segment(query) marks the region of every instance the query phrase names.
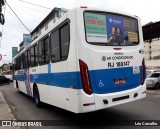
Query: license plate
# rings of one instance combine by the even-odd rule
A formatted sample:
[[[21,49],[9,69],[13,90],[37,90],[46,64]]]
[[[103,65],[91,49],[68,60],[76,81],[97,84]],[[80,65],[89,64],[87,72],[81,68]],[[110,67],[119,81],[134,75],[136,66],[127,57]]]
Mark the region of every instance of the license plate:
[[[126,83],[126,79],[122,78],[120,79],[118,79],[114,80],[114,83],[115,85],[124,84]]]

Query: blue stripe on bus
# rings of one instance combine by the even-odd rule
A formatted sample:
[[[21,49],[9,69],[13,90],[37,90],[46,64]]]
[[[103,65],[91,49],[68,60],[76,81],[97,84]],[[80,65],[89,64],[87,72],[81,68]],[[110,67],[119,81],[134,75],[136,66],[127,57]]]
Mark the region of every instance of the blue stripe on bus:
[[[131,89],[135,88],[141,85],[141,77],[142,67],[140,67],[140,70],[138,74],[133,74],[133,67],[129,67],[125,68],[117,68],[113,69],[99,70],[90,71],[90,75],[92,84],[92,88],[95,94],[96,93],[101,94],[117,92]],[[117,79],[126,79],[127,82],[124,84],[115,85],[113,81]],[[103,82],[103,86],[99,86],[101,82],[102,84]]]
[[[77,89],[81,89],[81,86],[78,84],[81,83],[77,81],[77,78],[80,78],[80,73],[78,72],[64,72],[62,73],[51,73],[35,74],[30,74],[30,82],[33,83],[43,84],[51,86],[56,86],[60,87],[69,88],[69,86],[76,86]],[[14,75],[14,80],[16,80],[23,81],[27,79],[26,77],[28,76],[24,75]]]
[[[92,86],[93,92],[99,94],[117,92],[122,91],[138,87],[140,84],[141,86],[141,75],[142,67],[140,67],[140,72],[137,74],[133,74],[133,67],[128,67],[126,68],[120,68],[110,69],[92,70],[90,71],[90,75]],[[70,88],[72,86],[76,87],[76,89],[82,89],[81,79],[80,72],[76,71],[78,72],[70,72],[56,73],[52,73],[34,74],[30,74],[30,81],[31,83],[44,84],[50,86],[54,86],[66,88]],[[119,85],[114,85],[114,79],[118,79],[119,78],[126,78],[128,83]],[[18,80],[22,81],[26,80],[26,75],[15,75],[13,79]],[[103,87],[98,86],[101,81],[104,85]],[[126,76],[130,75],[129,76],[129,77]]]

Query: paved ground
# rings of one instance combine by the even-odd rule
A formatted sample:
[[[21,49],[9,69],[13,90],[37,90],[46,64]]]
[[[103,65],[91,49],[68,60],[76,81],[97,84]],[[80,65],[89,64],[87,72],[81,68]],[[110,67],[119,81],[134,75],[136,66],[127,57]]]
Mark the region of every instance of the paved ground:
[[[4,96],[3,98],[1,91],[0,93],[0,120],[14,120],[15,118],[10,109],[8,105],[4,99]]]
[[[16,119],[11,110],[9,107],[9,106],[6,102],[1,92],[0,93],[0,120],[16,120]],[[0,127],[0,129],[21,129],[18,127],[10,127],[4,126],[6,127]],[[3,121],[3,124],[5,124],[5,121]]]

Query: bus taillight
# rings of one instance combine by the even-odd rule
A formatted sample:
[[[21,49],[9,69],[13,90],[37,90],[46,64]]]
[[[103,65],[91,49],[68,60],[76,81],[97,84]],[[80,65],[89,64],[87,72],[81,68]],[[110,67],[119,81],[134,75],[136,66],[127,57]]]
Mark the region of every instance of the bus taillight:
[[[81,60],[79,58],[80,71],[81,75],[82,85],[83,89],[86,94],[90,95],[94,92],[92,92],[92,88],[91,83],[90,76],[87,64]]]
[[[80,6],[80,8],[87,8],[87,6]]]
[[[145,61],[143,57],[142,64],[142,72],[141,85],[143,85],[145,80],[146,74],[145,76],[146,72],[145,65]]]

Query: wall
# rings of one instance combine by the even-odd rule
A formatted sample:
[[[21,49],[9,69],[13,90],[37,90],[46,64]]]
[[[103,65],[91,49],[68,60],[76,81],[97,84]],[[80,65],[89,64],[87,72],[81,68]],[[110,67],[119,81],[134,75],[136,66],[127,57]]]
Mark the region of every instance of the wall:
[[[150,68],[160,68],[160,39],[158,38],[154,39],[153,38],[151,43],[147,42],[146,41],[144,45],[145,47],[145,54],[146,66]]]

